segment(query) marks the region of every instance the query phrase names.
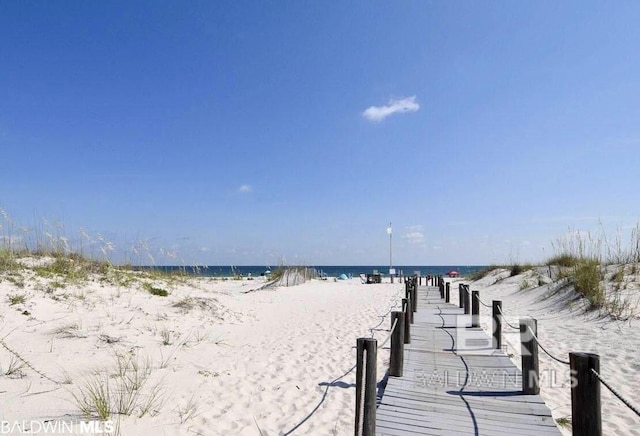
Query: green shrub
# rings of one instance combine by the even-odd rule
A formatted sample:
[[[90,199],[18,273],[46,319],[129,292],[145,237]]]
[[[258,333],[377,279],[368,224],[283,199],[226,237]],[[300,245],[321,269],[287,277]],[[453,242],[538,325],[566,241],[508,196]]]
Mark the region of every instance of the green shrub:
[[[167,291],[161,288],[159,288],[155,287],[148,283],[145,283],[143,286],[146,291],[153,295],[165,297],[169,295]]]
[[[26,295],[24,294],[11,294],[7,295],[10,305],[13,305],[22,304],[26,302]]]

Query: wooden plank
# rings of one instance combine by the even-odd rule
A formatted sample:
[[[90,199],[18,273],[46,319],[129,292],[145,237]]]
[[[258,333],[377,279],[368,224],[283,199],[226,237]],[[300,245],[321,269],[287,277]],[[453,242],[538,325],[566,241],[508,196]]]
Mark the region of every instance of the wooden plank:
[[[437,287],[422,288],[418,288],[418,307],[411,330],[412,341],[404,347],[404,377],[389,377],[377,411],[376,433],[380,435],[448,435],[469,434],[538,436],[547,434],[561,435],[550,412],[540,395],[522,395],[522,374],[504,352],[492,349],[492,338],[480,328],[468,328],[472,316],[463,314],[463,309],[442,300]]]

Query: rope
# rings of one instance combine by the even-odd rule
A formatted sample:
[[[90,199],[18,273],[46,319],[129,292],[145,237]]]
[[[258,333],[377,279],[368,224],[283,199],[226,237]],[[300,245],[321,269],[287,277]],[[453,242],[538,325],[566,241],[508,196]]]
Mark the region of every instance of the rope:
[[[320,407],[322,405],[326,398],[330,389],[334,383],[348,375],[357,368],[357,363],[342,374],[334,379],[328,384],[325,387],[322,397],[318,403],[308,415],[289,430],[282,435],[286,436],[290,435],[300,428],[305,423],[309,420]],[[381,316],[381,322],[376,326],[369,329],[372,339],[375,335],[374,330],[383,323],[387,315],[393,311],[393,310],[398,304],[397,298],[401,293],[403,289],[399,289],[392,301],[394,301],[387,313]],[[391,333],[392,333],[397,323],[397,319],[392,326]],[[362,387],[363,385],[362,395],[364,395],[364,380],[362,380]],[[384,345],[392,335],[390,334],[383,344]],[[361,407],[364,408],[364,402],[361,398]],[[359,429],[361,430],[362,422],[358,422]],[[364,420],[363,410],[361,410],[361,416]],[[363,378],[365,375],[365,371],[363,371]],[[366,357],[364,361],[366,362]],[[366,350],[364,350],[365,354]]]
[[[479,302],[484,306],[488,308],[491,308],[492,306],[485,303],[481,300],[479,294],[476,294],[476,297]]]
[[[606,387],[620,400],[630,409],[637,415],[640,416],[640,411],[635,407],[628,401],[603,379],[599,373],[592,368],[591,367],[591,371],[604,386]]]
[[[498,309],[503,318],[502,318],[503,320],[507,325],[513,329],[518,330],[521,328],[517,327],[516,327],[509,323],[506,319],[506,317],[501,308],[498,305]]]
[[[382,348],[388,342],[389,342],[398,322],[398,319],[395,319],[389,334],[385,340],[385,341],[380,344],[378,348]]]
[[[46,375],[42,372],[33,367],[29,362],[18,353],[10,348],[4,341],[0,340],[0,345],[8,351],[15,356],[21,361],[29,368],[42,377],[51,382],[58,385],[62,384],[62,383],[51,378]]]
[[[558,358],[554,356],[545,349],[540,342],[538,338],[529,326],[527,326],[527,328],[534,338],[539,347],[550,357],[558,362],[563,364],[570,365],[570,362]]]

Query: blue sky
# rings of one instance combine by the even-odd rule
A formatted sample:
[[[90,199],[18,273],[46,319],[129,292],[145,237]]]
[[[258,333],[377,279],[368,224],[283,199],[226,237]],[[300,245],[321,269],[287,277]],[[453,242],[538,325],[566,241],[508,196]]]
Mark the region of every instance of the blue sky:
[[[0,10],[0,205],[22,229],[10,231],[14,240],[58,221],[74,245],[90,246],[99,236],[113,243],[112,258],[138,261],[130,247],[147,244],[157,263],[173,263],[160,252],[174,252],[181,262],[206,264],[388,264],[389,256],[388,222],[393,222],[394,264],[476,264],[539,260],[551,254],[551,244],[569,230],[625,229],[638,223],[640,140],[640,2],[379,1],[265,1],[173,2],[1,1]],[[0,221],[7,237],[9,223]]]

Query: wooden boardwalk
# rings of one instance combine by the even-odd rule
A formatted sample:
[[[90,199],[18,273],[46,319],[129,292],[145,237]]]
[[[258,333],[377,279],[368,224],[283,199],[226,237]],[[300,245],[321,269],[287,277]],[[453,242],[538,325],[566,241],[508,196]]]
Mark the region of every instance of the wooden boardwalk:
[[[521,394],[522,376],[520,371],[503,351],[493,350],[490,336],[480,328],[469,328],[472,316],[463,314],[463,310],[452,304],[443,302],[437,287],[419,287],[418,292],[418,306],[411,329],[411,344],[405,344],[403,377],[389,377],[376,413],[376,435],[383,435],[515,435],[560,435],[549,409],[539,395],[525,395]]]

